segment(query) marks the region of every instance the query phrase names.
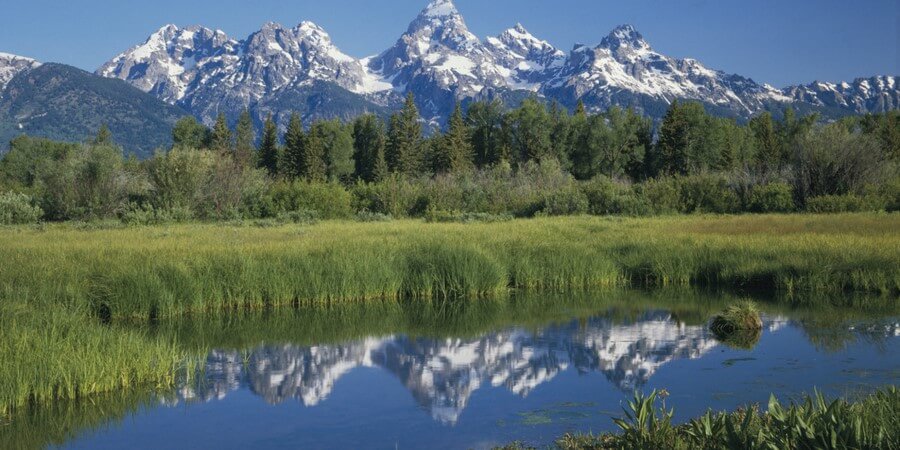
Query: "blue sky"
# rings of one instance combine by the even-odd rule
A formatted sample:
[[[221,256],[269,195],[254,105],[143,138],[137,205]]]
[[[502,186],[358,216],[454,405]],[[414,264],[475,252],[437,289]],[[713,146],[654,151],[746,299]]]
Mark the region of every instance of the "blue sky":
[[[671,56],[696,58],[710,67],[748,76],[777,86],[821,80],[834,81],[878,74],[900,75],[900,2],[895,0],[455,0],[472,31],[481,37],[496,34],[520,21],[534,34],[567,51],[576,43],[598,43],[615,25],[632,23],[656,49]],[[377,53],[391,45],[428,0],[156,0],[152,1],[74,0],[10,1],[4,6],[0,26],[0,51],[28,56],[44,61],[61,62],[92,70],[121,51],[145,40],[148,35],[166,23],[185,25],[199,24],[226,31],[230,36],[241,40],[269,20],[291,26],[303,20],[312,20],[325,28],[343,52],[359,57]]]

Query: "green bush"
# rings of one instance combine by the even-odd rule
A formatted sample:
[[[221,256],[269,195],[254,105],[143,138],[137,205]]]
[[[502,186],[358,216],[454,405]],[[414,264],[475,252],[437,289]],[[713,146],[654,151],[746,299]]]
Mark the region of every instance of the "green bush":
[[[827,214],[832,213],[854,212],[877,211],[883,211],[886,205],[884,199],[876,196],[862,196],[851,194],[845,195],[830,195],[815,197],[808,199],[806,207],[807,212]]]
[[[585,214],[589,212],[589,200],[586,194],[574,184],[557,190],[549,192],[544,196],[539,213],[543,215],[552,216],[574,215]]]
[[[0,194],[0,225],[10,225],[31,224],[39,222],[44,213],[40,207],[34,205],[31,197],[27,195],[11,192]]]
[[[638,216],[651,214],[652,209],[645,198],[637,194],[632,186],[615,182],[603,175],[581,184],[581,188],[589,200],[589,213],[596,215],[619,215]]]
[[[397,217],[406,217],[424,212],[427,207],[422,207],[423,202],[426,202],[421,185],[400,175],[393,175],[377,183],[359,183],[353,187],[353,206],[358,211],[369,211]]]
[[[135,203],[131,203],[128,207],[119,214],[119,219],[123,224],[131,226],[140,226],[187,222],[194,218],[191,210],[181,206],[177,206],[167,209],[154,208],[152,204],[145,204],[139,205]]]
[[[748,203],[748,209],[753,212],[762,213],[781,213],[790,212],[795,210],[792,187],[785,183],[769,183],[771,184],[759,185],[752,188]]]
[[[674,214],[680,211],[680,202],[678,180],[675,178],[661,178],[657,179],[650,179],[633,187],[637,205],[644,205],[645,214]]]
[[[682,177],[678,179],[680,204],[680,211],[687,213],[728,213],[737,212],[740,208],[740,202],[738,196],[730,187],[724,176],[702,174]]]
[[[338,183],[312,183],[304,181],[295,181],[293,182],[278,182],[270,186],[267,193],[263,195],[263,217],[277,217],[282,214],[303,211],[316,211],[322,219],[338,219],[351,217],[353,212],[352,195]]]

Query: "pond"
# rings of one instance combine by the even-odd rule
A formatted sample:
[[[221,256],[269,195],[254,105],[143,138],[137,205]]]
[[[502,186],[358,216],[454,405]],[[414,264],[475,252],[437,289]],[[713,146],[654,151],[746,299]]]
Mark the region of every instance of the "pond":
[[[488,448],[518,440],[535,445],[549,444],[564,433],[614,430],[612,419],[635,390],[666,389],[679,422],[700,415],[708,409],[730,410],[752,403],[766,403],[771,393],[788,400],[817,389],[829,395],[860,395],[900,380],[900,326],[895,313],[854,308],[785,308],[762,302],[764,332],[741,342],[722,343],[708,329],[708,319],[730,299],[689,293],[673,295],[628,292],[598,296],[553,294],[534,299],[493,300],[469,305],[385,305],[313,312],[272,313],[255,317],[181,321],[147,330],[208,351],[195,377],[169,392],[158,392],[109,419],[70,433],[57,444],[68,449],[157,448]],[[42,421],[33,421],[36,433]]]

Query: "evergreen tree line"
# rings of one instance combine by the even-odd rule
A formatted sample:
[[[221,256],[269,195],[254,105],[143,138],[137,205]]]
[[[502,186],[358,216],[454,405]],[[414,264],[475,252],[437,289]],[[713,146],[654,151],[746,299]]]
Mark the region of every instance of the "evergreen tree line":
[[[4,220],[3,209],[40,210],[45,221],[118,217],[141,222],[170,220],[277,217],[300,213],[345,218],[355,213],[400,216],[453,217],[468,214],[531,216],[537,214],[648,214],[706,212],[761,212],[873,210],[896,210],[900,193],[900,112],[852,117],[825,125],[815,115],[799,116],[788,108],[778,119],[764,112],[745,124],[707,114],[700,103],[674,101],[659,125],[633,111],[613,107],[603,113],[589,113],[580,103],[574,112],[530,98],[511,111],[498,101],[474,102],[465,109],[457,105],[444,131],[427,133],[411,94],[403,108],[386,121],[375,115],[364,115],[347,124],[335,119],[304,124],[298,114],[291,115],[282,135],[271,116],[257,132],[249,112],[244,112],[233,129],[221,114],[210,129],[190,117],[179,120],[173,128],[173,148],[144,161],[124,159],[105,126],[90,141],[76,145],[22,137],[11,142],[11,150],[0,162],[0,192],[13,192],[0,199],[0,220]]]

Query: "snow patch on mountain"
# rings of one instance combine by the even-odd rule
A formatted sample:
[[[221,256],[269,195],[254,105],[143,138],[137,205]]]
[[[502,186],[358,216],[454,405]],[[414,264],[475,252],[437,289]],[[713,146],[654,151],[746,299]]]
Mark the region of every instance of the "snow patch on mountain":
[[[0,52],[0,93],[4,89],[7,84],[17,75],[22,72],[39,67],[41,63],[33,59],[12,54]]]

